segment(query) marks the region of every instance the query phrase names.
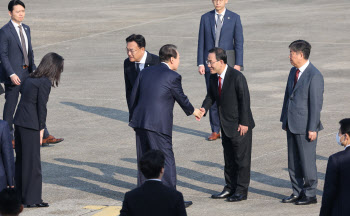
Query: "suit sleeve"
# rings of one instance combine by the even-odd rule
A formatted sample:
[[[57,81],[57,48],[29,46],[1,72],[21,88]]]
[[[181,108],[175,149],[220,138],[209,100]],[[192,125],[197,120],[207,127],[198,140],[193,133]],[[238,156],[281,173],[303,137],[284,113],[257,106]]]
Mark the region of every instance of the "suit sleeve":
[[[320,212],[320,216],[326,216],[331,215],[331,213],[333,205],[337,192],[337,186],[339,175],[339,173],[336,158],[332,156],[331,156],[328,161],[325,180],[323,193],[322,200],[322,204]]]
[[[32,72],[36,70],[36,66],[34,60],[34,53],[33,49],[30,50],[32,58],[31,59],[31,64],[30,62],[31,66],[31,71],[29,72]],[[29,37],[31,37],[30,34],[31,36],[30,32],[30,29],[28,26]]]
[[[241,73],[237,78],[235,83],[237,96],[239,113],[239,124],[246,126],[249,126],[250,120],[249,122],[250,104],[250,96],[248,87],[247,82],[245,78]]]
[[[244,43],[243,30],[241,22],[240,16],[238,16],[235,26],[234,34],[234,38],[235,56],[235,64],[238,65],[243,66],[243,52],[244,54],[243,45]]]
[[[190,102],[188,98],[184,93],[182,87],[181,81],[181,77],[179,74],[173,81],[171,91],[173,96],[177,102],[186,114],[188,116],[193,114],[194,110],[194,108]]]
[[[38,92],[38,103],[37,103],[39,123],[39,129],[41,130],[45,128],[46,126],[47,108],[47,103],[48,101],[51,88],[51,83],[47,82],[40,84],[40,86]]]
[[[14,164],[14,155],[12,147],[12,141],[8,124],[5,122],[4,126],[2,130],[1,139],[1,153],[3,158],[3,162],[5,170],[7,181],[7,185],[9,186],[13,186],[14,184],[14,169],[15,171]]]
[[[135,108],[138,102],[139,95],[140,81],[141,78],[143,73],[142,74],[142,70],[137,77],[135,81],[134,85],[131,92],[129,104],[129,122],[132,119],[133,111]]]
[[[323,78],[321,74],[318,74],[313,77],[310,84],[309,91],[309,114],[308,131],[315,131],[319,128],[320,120],[320,115],[322,108],[323,102],[324,82]]]
[[[124,199],[123,203],[122,208],[120,211],[120,216],[128,216],[129,212],[128,205],[128,193],[126,193]]]
[[[128,76],[126,68],[126,64],[124,61],[124,74],[125,86],[126,98],[129,111],[130,111],[130,98],[132,90],[132,86],[128,77]]]
[[[176,205],[176,216],[187,216],[187,215],[184,203],[184,199],[182,193],[178,192],[177,200]]]
[[[0,59],[3,66],[4,71],[5,69],[6,75],[7,77],[11,77],[9,76],[16,73],[15,72],[13,69],[9,60],[8,53],[9,48],[9,44],[8,40],[7,35],[4,31],[5,30],[0,30]]]
[[[201,18],[199,30],[198,39],[197,60],[197,66],[202,65],[204,65],[203,59],[204,53],[204,42],[205,38],[204,29],[205,31],[204,22],[204,17],[202,16]]]
[[[214,96],[213,93],[212,89],[209,87],[213,85],[210,84],[208,89],[207,94],[202,104],[202,106],[205,110],[206,111],[205,115],[206,115],[211,106],[216,102],[214,101],[216,101]],[[211,83],[212,81],[212,79],[211,76],[209,82]]]

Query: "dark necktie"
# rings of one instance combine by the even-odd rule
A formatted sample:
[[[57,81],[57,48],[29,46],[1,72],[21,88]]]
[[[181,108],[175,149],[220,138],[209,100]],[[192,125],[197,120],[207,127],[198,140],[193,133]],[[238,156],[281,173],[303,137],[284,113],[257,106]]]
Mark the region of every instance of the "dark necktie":
[[[220,33],[221,33],[222,23],[221,16],[223,15],[219,14],[217,16],[216,27],[215,42],[215,47],[219,47]]]
[[[24,37],[22,30],[22,26],[20,25],[19,24],[19,29],[21,40],[21,42],[23,53],[25,64],[27,66],[29,66],[29,62],[28,55],[26,48],[26,45]]]
[[[139,74],[140,70],[140,63],[135,63],[136,65],[136,70]]]
[[[300,71],[301,70],[297,69],[296,72],[295,76],[293,90],[295,86],[298,81],[298,79]]]
[[[222,79],[220,75],[219,77],[219,88],[218,86],[219,97],[221,97],[221,93],[222,87],[221,81]]]

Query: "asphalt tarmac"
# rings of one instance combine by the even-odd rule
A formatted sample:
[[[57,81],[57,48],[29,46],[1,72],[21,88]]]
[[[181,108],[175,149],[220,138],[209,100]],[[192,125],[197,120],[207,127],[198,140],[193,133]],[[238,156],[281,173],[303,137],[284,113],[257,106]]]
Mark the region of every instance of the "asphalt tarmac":
[[[194,204],[186,210],[190,216],[243,215],[255,216],[268,215],[318,215],[320,206],[328,156],[343,149],[338,146],[335,140],[339,120],[350,116],[348,94],[350,55],[350,2],[346,0],[295,0],[291,1],[271,0],[230,0],[227,7],[241,16],[244,33],[244,72],[250,89],[252,109],[256,124],[253,134],[253,144],[251,182],[247,201],[236,203],[210,199],[211,194],[222,190],[224,185],[223,164],[223,151],[220,140],[211,142],[204,140],[211,132],[207,116],[198,123],[193,116],[187,117],[178,105],[175,106],[174,119],[173,145],[177,166],[178,190],[182,192],[186,200],[191,200]],[[64,142],[41,149],[43,181],[43,200],[51,205],[48,209],[24,209],[23,216],[70,215],[118,215],[118,206],[122,205],[124,193],[136,187],[136,153],[134,132],[128,125],[128,112],[125,97],[123,70],[123,61],[127,56],[125,50],[125,38],[133,33],[143,34],[147,42],[146,50],[156,54],[161,46],[168,43],[176,44],[182,59],[178,71],[183,77],[183,87],[192,104],[199,108],[206,94],[204,77],[198,74],[196,65],[198,29],[201,15],[214,8],[210,0],[134,0],[130,1],[110,0],[61,0],[57,1],[37,0],[26,2],[26,17],[24,23],[30,26],[36,65],[47,52],[57,52],[65,58],[65,67],[59,87],[52,89],[48,105],[47,126],[52,135],[65,138]],[[283,204],[279,201],[292,192],[287,169],[286,135],[279,121],[287,78],[291,67],[288,57],[289,53],[288,45],[296,39],[306,39],[312,46],[310,60],[323,74],[325,82],[324,102],[321,118],[325,129],[319,133],[317,152],[317,162],[319,182],[317,192],[318,204],[309,206],[296,206],[292,204]],[[0,1],[0,22],[2,26],[9,21],[7,6],[8,1]],[[3,95],[0,100],[0,114],[3,107],[4,99]],[[110,206],[105,208],[95,206]]]

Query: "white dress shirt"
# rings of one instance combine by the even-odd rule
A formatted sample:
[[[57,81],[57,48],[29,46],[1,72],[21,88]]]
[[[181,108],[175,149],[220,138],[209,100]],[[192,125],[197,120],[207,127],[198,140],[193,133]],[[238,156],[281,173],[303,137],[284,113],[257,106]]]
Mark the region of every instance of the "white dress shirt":
[[[224,70],[220,75],[218,74],[217,73],[218,77],[218,78],[221,77],[221,90],[223,87],[223,85],[226,72],[228,67],[226,63],[226,66]],[[218,87],[219,85],[219,80],[218,81]]]
[[[139,66],[141,72],[143,70],[145,66],[145,62],[147,57],[147,52],[145,51],[143,56],[141,60],[139,62],[135,62],[135,63],[139,63]]]
[[[20,25],[22,25],[22,31],[25,41],[27,54],[28,56],[28,40],[25,29],[23,28],[25,28],[22,24],[21,22]],[[16,31],[19,38],[20,42],[22,42],[21,39],[19,29],[18,25],[19,27],[19,25],[12,20],[11,21],[12,23],[15,28]]]
[[[302,74],[308,66],[310,63],[309,59],[303,66],[299,68],[300,72],[299,73],[298,80],[299,80]]]

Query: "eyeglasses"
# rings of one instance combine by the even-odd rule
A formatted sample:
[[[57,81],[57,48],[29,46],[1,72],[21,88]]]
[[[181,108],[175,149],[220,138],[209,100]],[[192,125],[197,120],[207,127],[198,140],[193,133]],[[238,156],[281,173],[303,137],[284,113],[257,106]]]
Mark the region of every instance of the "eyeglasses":
[[[211,65],[219,61],[212,62],[207,60],[206,63],[207,65]]]
[[[136,53],[139,49],[135,50],[131,49],[127,49],[126,47],[125,51],[126,49],[126,53],[127,53],[131,52],[132,54]]]

